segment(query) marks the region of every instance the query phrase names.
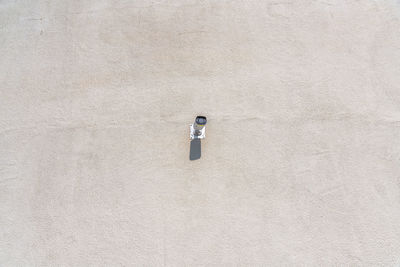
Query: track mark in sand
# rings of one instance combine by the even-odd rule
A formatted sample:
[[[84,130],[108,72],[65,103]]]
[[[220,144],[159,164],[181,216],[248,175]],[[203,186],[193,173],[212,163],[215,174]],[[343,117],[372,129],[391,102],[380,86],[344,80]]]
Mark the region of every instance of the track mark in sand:
[[[313,156],[317,156],[326,155],[330,153],[332,151],[328,150],[323,150],[321,151],[317,151],[311,154]]]
[[[310,190],[306,189],[310,196],[322,206],[326,209],[331,211],[345,216],[351,213],[348,209],[348,203],[346,203],[344,188],[343,184],[338,185],[329,187],[321,191],[317,192],[313,192]]]
[[[321,196],[324,196],[331,193],[339,190],[343,190],[344,185],[343,184],[339,184],[339,185],[329,187],[318,193],[317,194]]]
[[[0,184],[4,184],[8,182],[8,181],[12,181],[17,179],[18,178],[16,175],[15,177],[11,177],[3,179],[0,180]]]
[[[29,18],[25,20],[32,21],[43,21],[44,18],[42,17],[38,18]]]
[[[102,12],[109,11],[107,10],[121,11],[131,9],[145,9],[152,8],[156,6],[162,6],[167,1],[165,0],[161,0],[148,4],[149,5],[135,6],[136,5],[121,7],[106,7],[95,9],[84,11],[79,11],[67,12],[66,15],[87,15],[96,14]]]
[[[186,32],[181,32],[177,34],[179,35],[194,34],[203,33],[207,33],[207,31],[190,31]]]
[[[288,7],[294,4],[292,3],[294,2],[281,1],[283,2],[273,2],[268,4],[268,12],[271,16],[275,17],[290,18],[291,14],[289,9]]]
[[[336,4],[325,1],[318,1],[315,3],[318,3],[329,6],[333,6]]]

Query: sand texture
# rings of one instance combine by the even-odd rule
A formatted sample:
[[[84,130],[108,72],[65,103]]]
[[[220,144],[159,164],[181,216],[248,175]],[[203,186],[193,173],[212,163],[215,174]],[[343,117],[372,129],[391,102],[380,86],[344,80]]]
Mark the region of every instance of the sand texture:
[[[70,0],[0,0],[0,266],[400,266],[400,1],[290,0],[282,1],[244,0],[240,1],[178,0]],[[201,141],[201,159],[190,160],[189,126],[197,115],[207,116],[206,139]]]

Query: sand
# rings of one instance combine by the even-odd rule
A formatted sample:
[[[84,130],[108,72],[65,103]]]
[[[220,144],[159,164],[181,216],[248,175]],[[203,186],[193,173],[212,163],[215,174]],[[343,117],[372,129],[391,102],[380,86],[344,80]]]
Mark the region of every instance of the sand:
[[[0,8],[0,266],[328,266],[399,266],[400,260],[400,3],[393,1],[292,0],[284,1],[249,0],[245,1],[121,1],[105,0],[61,1],[1,0]],[[206,139],[201,141],[201,159],[190,160],[189,126],[197,115],[207,116]]]

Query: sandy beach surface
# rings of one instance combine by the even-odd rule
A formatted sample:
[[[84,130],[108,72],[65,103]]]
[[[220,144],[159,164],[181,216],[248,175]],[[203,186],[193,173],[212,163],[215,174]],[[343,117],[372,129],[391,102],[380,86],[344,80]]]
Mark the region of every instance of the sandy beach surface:
[[[384,266],[400,266],[400,1],[295,0],[279,1],[137,0],[133,1],[101,0],[66,1],[0,0],[0,266]],[[201,159],[190,160],[189,126],[197,115],[207,116],[206,139],[201,141]]]

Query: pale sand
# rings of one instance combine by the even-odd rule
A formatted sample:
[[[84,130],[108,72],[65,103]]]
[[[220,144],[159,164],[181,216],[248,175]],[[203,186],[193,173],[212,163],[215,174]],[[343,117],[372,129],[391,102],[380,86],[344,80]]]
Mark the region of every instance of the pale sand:
[[[290,0],[286,1],[114,1],[110,0],[56,1],[1,0],[0,8],[0,266],[261,266],[296,265],[319,266],[399,266],[400,260],[400,3],[393,1]],[[208,116],[207,137],[202,142],[202,158],[189,161],[189,126],[197,115]]]

